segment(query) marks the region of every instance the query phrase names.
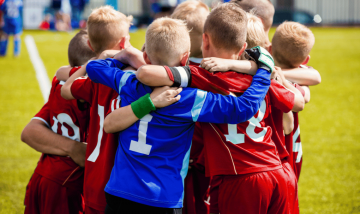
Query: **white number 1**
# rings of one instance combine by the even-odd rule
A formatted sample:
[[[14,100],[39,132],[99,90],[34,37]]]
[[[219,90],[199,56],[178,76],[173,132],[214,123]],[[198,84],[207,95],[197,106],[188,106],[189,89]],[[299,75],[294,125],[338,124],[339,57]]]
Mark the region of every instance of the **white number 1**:
[[[100,151],[101,142],[103,134],[103,130],[104,116],[104,106],[102,106],[98,105],[98,113],[100,122],[99,127],[98,139],[97,144],[94,150],[88,158],[87,160],[93,162],[95,162],[99,155]]]
[[[130,146],[130,150],[136,152],[141,153],[149,156],[152,146],[148,144],[146,144],[146,135],[148,127],[148,123],[152,120],[153,116],[149,114],[148,114],[141,118],[139,127],[138,140],[138,141],[131,140]]]

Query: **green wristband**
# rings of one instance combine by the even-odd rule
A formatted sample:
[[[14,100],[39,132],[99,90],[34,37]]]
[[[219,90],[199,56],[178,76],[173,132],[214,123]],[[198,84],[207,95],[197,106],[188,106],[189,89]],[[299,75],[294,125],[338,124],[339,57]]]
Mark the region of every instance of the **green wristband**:
[[[131,107],[135,115],[140,119],[142,118],[153,110],[156,110],[156,108],[153,103],[150,97],[150,94],[148,93],[140,98],[136,101],[132,103],[131,102]]]

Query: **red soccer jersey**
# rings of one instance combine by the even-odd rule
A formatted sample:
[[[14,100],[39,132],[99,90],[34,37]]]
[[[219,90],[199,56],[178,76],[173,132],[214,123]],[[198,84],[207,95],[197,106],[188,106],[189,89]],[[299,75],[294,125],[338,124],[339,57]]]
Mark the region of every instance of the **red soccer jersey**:
[[[298,180],[300,175],[302,163],[302,148],[300,136],[300,128],[299,123],[298,112],[293,112],[294,122],[294,128],[292,132],[290,134],[286,136],[285,141],[286,147],[290,155],[289,161],[291,166],[293,167],[295,173]],[[302,87],[297,84],[293,85],[301,92],[303,96],[305,96],[305,92],[302,88]]]
[[[89,114],[89,110],[86,103],[79,103],[75,100],[66,100],[61,97],[61,88],[64,82],[60,82],[55,76],[52,82],[52,86],[48,101],[40,111],[33,119],[39,119],[43,121],[56,133],[77,141],[85,142],[86,138]],[[66,157],[46,154],[42,154],[35,171],[37,173],[64,186],[69,186],[82,190],[84,170],[74,162],[70,157]],[[79,66],[71,70],[70,75],[80,68]]]
[[[203,131],[203,140],[205,143],[207,176],[222,175],[229,175],[244,174],[277,169],[282,167],[275,144],[271,139],[271,128],[265,126],[264,118],[268,117],[269,111],[269,104],[273,105],[285,112],[291,111],[294,104],[294,94],[278,83],[273,81],[268,93],[265,98],[258,113],[248,121],[236,125],[232,124],[213,124],[201,123],[201,127]],[[251,83],[252,79],[250,75],[235,73],[237,72],[214,73],[210,73],[201,68],[190,66],[191,72],[191,86],[216,93],[227,94],[231,92],[239,95],[244,92]]]
[[[103,131],[103,124],[105,115],[109,110],[120,107],[120,100],[118,99],[118,93],[112,89],[101,84],[95,83],[87,77],[80,77],[74,81],[71,87],[71,94],[77,99],[82,99],[91,104],[90,110],[89,133],[87,140],[88,145],[87,145],[84,182],[84,191],[85,205],[100,211],[104,211],[106,206],[106,202],[104,188],[109,179],[114,162],[117,146],[117,134],[108,134]]]

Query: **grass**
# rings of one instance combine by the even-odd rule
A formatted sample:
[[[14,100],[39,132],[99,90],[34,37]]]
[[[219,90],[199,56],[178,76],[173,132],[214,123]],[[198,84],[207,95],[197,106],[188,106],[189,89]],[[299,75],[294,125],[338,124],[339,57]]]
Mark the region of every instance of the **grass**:
[[[309,64],[319,70],[322,76],[322,83],[318,86],[311,88],[312,95],[311,100],[304,111],[300,113],[302,141],[304,155],[303,168],[300,179],[299,186],[300,209],[302,213],[360,213],[360,147],[359,143],[360,132],[357,126],[360,103],[359,89],[360,77],[360,28],[314,28],[313,31],[316,37],[316,43],[311,54],[311,60]],[[35,72],[29,59],[27,51],[23,42],[20,58],[12,58],[12,48],[10,44],[8,56],[0,59],[0,69],[1,73],[0,84],[0,143],[0,213],[23,213],[24,208],[23,203],[26,186],[35,167],[40,154],[21,142],[20,135],[23,128],[40,109],[43,104],[43,100],[35,76]],[[45,32],[35,31],[25,31],[24,36],[29,34],[33,36],[50,78],[52,78],[58,68],[67,64],[67,46],[74,33]],[[135,47],[140,48],[144,42],[144,29],[131,35],[131,42]]]

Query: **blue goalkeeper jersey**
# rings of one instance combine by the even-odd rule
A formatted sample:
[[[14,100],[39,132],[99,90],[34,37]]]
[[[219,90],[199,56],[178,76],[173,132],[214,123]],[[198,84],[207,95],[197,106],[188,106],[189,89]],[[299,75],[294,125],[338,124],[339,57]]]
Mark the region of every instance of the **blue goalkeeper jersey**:
[[[265,70],[259,69],[253,80],[252,84],[241,97],[225,96],[191,88],[183,88],[180,101],[169,106],[156,110],[145,116],[119,134],[119,142],[114,165],[110,178],[105,188],[107,193],[139,203],[151,206],[169,208],[181,208],[183,204],[184,188],[184,179],[187,174],[191,143],[193,135],[195,122],[227,123],[234,124],[240,123],[248,120],[257,112],[265,96],[270,85],[270,74]],[[121,70],[123,64],[113,59],[97,60],[89,62],[86,68],[89,76],[92,81],[103,84],[114,89],[120,94],[122,107],[130,104],[146,94],[151,93],[152,89],[137,80],[134,72]]]

